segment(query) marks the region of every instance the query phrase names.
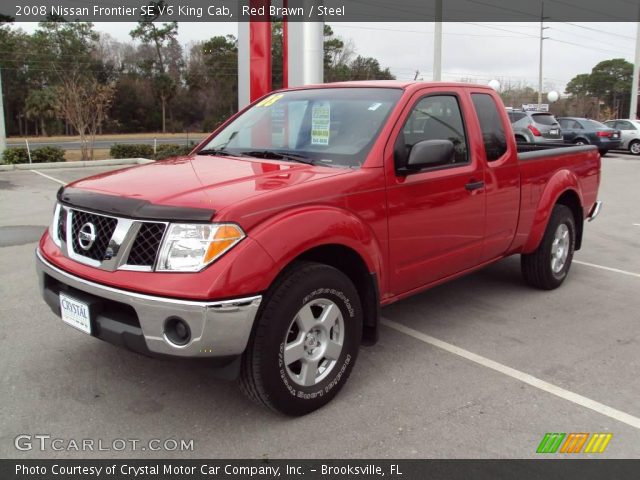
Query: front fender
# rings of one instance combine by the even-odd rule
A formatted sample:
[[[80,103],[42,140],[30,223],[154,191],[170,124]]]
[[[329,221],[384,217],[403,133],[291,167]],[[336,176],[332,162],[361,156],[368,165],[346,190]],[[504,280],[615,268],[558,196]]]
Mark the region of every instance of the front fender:
[[[580,205],[584,205],[582,192],[578,178],[571,170],[560,170],[553,175],[546,185],[541,195],[536,208],[534,218],[529,235],[522,251],[524,253],[530,253],[536,250],[543,237],[549,221],[551,213],[560,196],[567,191],[572,191],[579,197]]]
[[[302,254],[316,247],[327,245],[340,245],[350,248],[362,258],[370,273],[375,273],[381,282],[385,279],[382,249],[375,234],[367,223],[352,213],[340,208],[328,206],[307,206],[285,211],[256,227],[250,232],[250,237],[261,245],[274,261],[274,268],[268,283],[270,284],[287,265]]]

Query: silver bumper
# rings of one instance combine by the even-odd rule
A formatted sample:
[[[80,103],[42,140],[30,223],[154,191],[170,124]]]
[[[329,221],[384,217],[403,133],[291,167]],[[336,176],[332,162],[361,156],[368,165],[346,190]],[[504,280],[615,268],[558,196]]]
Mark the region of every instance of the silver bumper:
[[[601,210],[602,206],[602,202],[600,201],[596,201],[591,211],[588,216],[588,221],[590,222],[594,220],[599,214]]]
[[[183,357],[221,357],[241,354],[246,347],[262,297],[256,296],[223,301],[207,302],[174,299],[136,293],[105,286],[77,277],[62,270],[49,263],[37,249],[36,254],[36,268],[39,276],[42,293],[45,297],[45,274],[64,285],[102,299],[110,300],[131,306],[135,310],[146,345],[149,351],[153,353]],[[187,323],[191,331],[190,341],[182,346],[172,343],[165,335],[164,329],[166,320],[172,317],[179,317]],[[51,306],[51,292],[47,292],[49,296],[49,302]]]

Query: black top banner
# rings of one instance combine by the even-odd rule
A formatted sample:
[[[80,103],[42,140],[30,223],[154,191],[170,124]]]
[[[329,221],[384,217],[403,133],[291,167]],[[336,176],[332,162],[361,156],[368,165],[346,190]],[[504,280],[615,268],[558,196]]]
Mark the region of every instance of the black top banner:
[[[161,3],[148,0],[31,0],[27,2],[8,0],[0,0],[0,13],[5,21],[9,18],[16,22],[38,22],[53,19],[72,21],[109,22],[135,22],[145,19],[150,21],[209,22],[244,22],[286,17],[289,22],[313,21],[342,22],[431,22],[439,20],[446,22],[493,21],[508,22],[556,21],[607,22],[632,22],[640,20],[640,2],[636,0],[397,0],[300,0],[252,2],[248,0],[165,0]]]
[[[0,479],[5,480],[86,480],[93,479],[116,480],[134,479],[138,480],[175,479],[193,480],[244,479],[258,480],[287,479],[311,480],[350,479],[437,480],[556,480],[603,480],[608,479],[625,480],[638,479],[640,460],[571,460],[567,459],[549,460],[205,460],[121,460],[0,460]]]

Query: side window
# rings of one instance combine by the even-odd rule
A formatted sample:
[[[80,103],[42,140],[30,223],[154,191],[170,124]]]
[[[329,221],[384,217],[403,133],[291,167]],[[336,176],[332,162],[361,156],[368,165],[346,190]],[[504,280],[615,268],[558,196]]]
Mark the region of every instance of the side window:
[[[630,122],[624,121],[618,121],[615,127],[616,128],[623,130],[636,130],[636,129]]]
[[[569,121],[565,119],[559,119],[558,121],[562,129],[567,129],[571,128],[570,125]]]
[[[496,104],[493,98],[487,94],[471,94],[472,98],[479,120],[483,138],[487,160],[494,161],[503,156],[507,149],[507,142],[504,127]]]
[[[580,130],[584,129],[584,128],[580,122],[574,120],[573,122],[572,120],[571,128]]]
[[[428,140],[450,140],[454,146],[454,155],[448,164],[460,164],[468,162],[468,155],[467,144],[463,120],[457,98],[452,95],[426,96],[415,105],[397,139],[394,148],[394,153],[396,168],[405,167],[412,148],[418,142]]]

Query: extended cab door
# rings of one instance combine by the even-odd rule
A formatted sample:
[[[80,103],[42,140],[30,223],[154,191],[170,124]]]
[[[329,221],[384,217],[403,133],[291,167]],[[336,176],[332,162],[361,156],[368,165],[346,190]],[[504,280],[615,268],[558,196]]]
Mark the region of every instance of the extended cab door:
[[[476,113],[477,129],[482,133],[482,147],[479,153],[487,167],[485,173],[486,220],[483,249],[481,257],[482,263],[505,255],[512,243],[516,232],[520,207],[520,170],[517,158],[517,152],[506,112],[496,95],[485,90],[470,89],[469,93]]]
[[[387,189],[390,257],[390,284],[393,295],[399,295],[421,287],[474,266],[480,261],[485,217],[484,168],[469,136],[468,119],[473,110],[463,89],[452,88],[445,93],[428,88],[414,94],[395,128],[385,151],[385,164],[387,179]],[[412,148],[420,140],[448,139],[454,144],[454,155],[446,163],[410,173],[403,171]]]

